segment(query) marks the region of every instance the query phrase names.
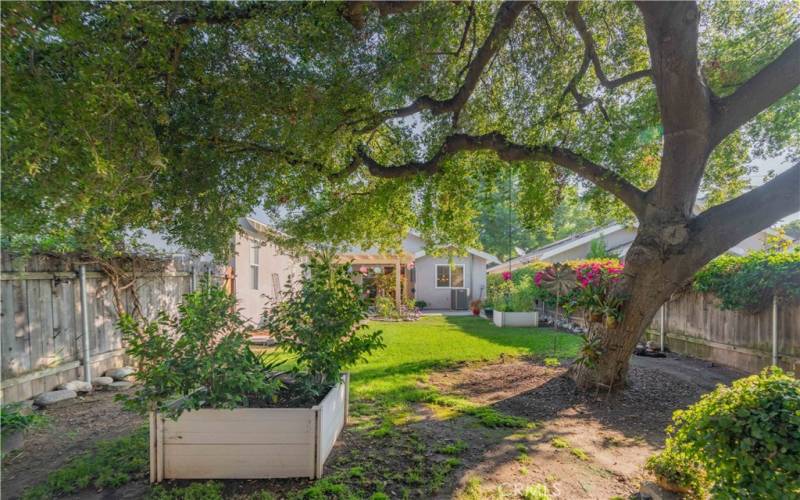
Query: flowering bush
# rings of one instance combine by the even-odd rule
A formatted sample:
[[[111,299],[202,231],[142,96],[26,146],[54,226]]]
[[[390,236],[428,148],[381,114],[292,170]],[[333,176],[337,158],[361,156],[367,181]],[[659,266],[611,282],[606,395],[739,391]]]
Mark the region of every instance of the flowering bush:
[[[599,260],[574,261],[550,267],[536,273],[534,282],[537,287],[557,296],[559,305],[569,310],[581,309],[588,313],[590,320],[598,322],[605,318],[609,326],[620,319],[621,299],[609,296],[612,285],[620,279],[624,266],[616,259]],[[564,280],[565,269],[574,271],[574,282],[568,284],[569,280]],[[556,280],[560,282],[555,294],[553,285]]]

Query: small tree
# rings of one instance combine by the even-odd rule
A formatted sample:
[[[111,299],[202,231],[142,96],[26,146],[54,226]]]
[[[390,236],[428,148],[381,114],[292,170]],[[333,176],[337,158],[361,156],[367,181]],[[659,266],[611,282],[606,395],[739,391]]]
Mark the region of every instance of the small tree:
[[[136,361],[138,388],[133,395],[119,395],[127,408],[143,413],[154,409],[175,417],[184,411],[202,407],[221,408],[236,408],[258,402],[271,403],[281,385],[273,373],[276,363],[266,363],[250,350],[249,337],[251,329],[235,309],[236,299],[219,286],[204,283],[197,291],[185,295],[176,315],[170,316],[163,312],[153,321],[138,321],[129,315],[123,315],[118,325],[128,346],[127,353]],[[180,404],[171,404],[179,398]]]
[[[347,265],[334,264],[328,255],[311,256],[307,263],[303,264],[303,278],[296,283],[287,285],[280,297],[266,310],[264,316],[266,327],[282,349],[297,356],[294,374],[301,380],[307,382],[306,387],[310,390],[320,392],[339,381],[342,372],[346,367],[354,364],[376,349],[384,347],[381,330],[370,330],[365,323],[368,306],[360,286],[352,280]]]

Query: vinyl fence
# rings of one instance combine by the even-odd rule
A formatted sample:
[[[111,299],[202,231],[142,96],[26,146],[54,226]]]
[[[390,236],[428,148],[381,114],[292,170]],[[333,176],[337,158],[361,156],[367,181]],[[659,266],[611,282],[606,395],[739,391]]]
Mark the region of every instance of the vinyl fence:
[[[664,305],[664,322],[665,344],[670,350],[754,373],[772,363],[773,312],[771,307],[757,313],[733,310],[723,310],[718,307],[719,300],[710,294],[690,292],[679,296]],[[800,303],[782,303],[778,301],[776,318],[778,365],[787,370],[800,374]],[[648,334],[648,339],[660,342],[660,314],[656,314]]]
[[[2,261],[0,340],[2,347],[2,402],[7,403],[28,399],[61,383],[83,377],[83,322],[79,276],[80,260],[59,256],[36,256],[21,258],[3,252]],[[144,316],[152,318],[161,310],[174,311],[183,295],[189,292],[204,273],[220,278],[221,268],[183,258],[174,258],[165,262],[159,271],[138,273],[132,287],[118,294],[120,304],[128,313],[134,309],[134,292]],[[107,369],[125,364],[124,347],[120,333],[115,326],[118,316],[112,281],[99,265],[86,264],[86,279],[88,333],[92,374],[96,377]]]

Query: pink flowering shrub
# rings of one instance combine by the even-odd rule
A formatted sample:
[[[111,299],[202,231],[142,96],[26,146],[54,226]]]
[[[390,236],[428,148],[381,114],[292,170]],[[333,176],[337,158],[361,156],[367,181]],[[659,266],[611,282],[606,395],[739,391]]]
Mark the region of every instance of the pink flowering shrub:
[[[616,320],[620,319],[618,313],[622,303],[619,299],[613,299],[608,296],[611,286],[620,279],[624,268],[622,263],[615,259],[603,260],[572,261],[565,264],[575,270],[575,286],[559,299],[559,305],[569,310],[580,309],[595,317],[599,316],[612,317]],[[536,273],[534,280],[534,285],[543,291],[552,280],[556,270],[552,266]],[[554,296],[550,301],[554,301]]]
[[[508,281],[512,279],[512,274],[510,271],[506,271],[502,273],[503,282],[504,281]]]

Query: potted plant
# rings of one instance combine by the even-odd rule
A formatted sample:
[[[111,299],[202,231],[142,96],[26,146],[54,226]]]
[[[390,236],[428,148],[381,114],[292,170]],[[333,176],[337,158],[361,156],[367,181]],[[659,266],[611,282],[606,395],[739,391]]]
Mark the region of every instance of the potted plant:
[[[475,299],[470,302],[470,308],[472,312],[473,316],[479,316],[482,304],[482,301],[479,299]]]
[[[506,280],[495,290],[494,308],[492,319],[497,327],[523,327],[538,326],[538,313],[534,310],[535,304],[535,289],[529,276],[524,276],[517,284],[510,280]]]
[[[186,295],[174,318],[162,313],[156,321],[139,323],[127,315],[120,320],[120,327],[129,346],[127,353],[138,361],[136,393],[120,396],[127,407],[150,414],[150,463],[151,481],[170,479],[240,479],[298,477],[320,478],[324,464],[347,418],[349,378],[343,370],[382,345],[381,332],[368,330],[365,324],[367,304],[359,286],[352,281],[345,265],[335,265],[328,258],[312,257],[304,266],[303,279],[286,289],[265,314],[265,326],[276,341],[281,354],[255,355],[248,341],[251,329],[235,310],[236,300],[222,289],[205,283],[198,291]],[[282,372],[278,356],[293,355],[294,367]]]

